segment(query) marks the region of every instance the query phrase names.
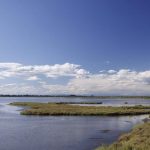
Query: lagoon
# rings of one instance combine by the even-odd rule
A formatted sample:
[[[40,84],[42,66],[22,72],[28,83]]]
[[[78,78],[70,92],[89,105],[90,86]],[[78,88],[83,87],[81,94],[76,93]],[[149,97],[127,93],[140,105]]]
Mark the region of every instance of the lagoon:
[[[0,98],[0,134],[1,132],[0,141],[1,149],[6,150],[14,150],[18,149],[25,150],[34,150],[32,149],[41,150],[94,150],[98,146],[102,144],[109,144],[116,140],[122,133],[129,132],[134,125],[141,122],[143,118],[147,117],[148,115],[135,116],[129,117],[131,116],[111,117],[97,117],[93,116],[91,117],[87,116],[82,117],[78,116],[56,116],[58,117],[50,116],[23,116],[19,114],[22,107],[10,106],[6,104],[17,101],[48,102],[81,102],[85,101],[88,102],[92,101],[96,102],[103,101],[103,104],[108,105],[123,105],[124,101],[128,101],[128,104],[137,105],[142,104],[146,105],[150,105],[150,100],[142,100],[131,99],[120,100],[112,99],[104,100],[100,99],[70,98],[59,98],[55,97],[49,98],[24,98],[26,97],[21,98],[17,97],[18,98],[14,98],[8,97],[10,98]]]

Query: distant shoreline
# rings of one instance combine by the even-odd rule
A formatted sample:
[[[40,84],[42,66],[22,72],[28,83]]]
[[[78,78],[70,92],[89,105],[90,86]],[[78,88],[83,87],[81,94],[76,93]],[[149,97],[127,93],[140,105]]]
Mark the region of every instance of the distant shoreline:
[[[74,98],[91,98],[106,99],[150,99],[150,96],[102,96],[88,95],[27,95],[29,94],[21,95],[5,95],[1,94],[0,97],[60,97],[71,98],[69,97]]]

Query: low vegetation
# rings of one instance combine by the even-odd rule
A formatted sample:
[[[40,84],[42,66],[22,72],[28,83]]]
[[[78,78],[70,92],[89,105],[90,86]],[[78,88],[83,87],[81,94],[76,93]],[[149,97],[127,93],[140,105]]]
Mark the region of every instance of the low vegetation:
[[[109,116],[126,115],[135,115],[146,114],[150,114],[150,106],[144,106],[138,105],[140,106],[126,107],[120,107],[102,106],[84,106],[74,105],[59,103],[45,103],[27,102],[13,102],[15,103],[11,103],[11,105],[20,106],[24,106],[28,108],[22,110],[21,114],[24,115],[54,115],[77,116],[96,116],[105,115]]]
[[[98,150],[150,150],[150,123],[144,123],[144,124],[136,126],[132,131],[131,133],[125,134],[121,136],[118,140],[118,141],[113,144],[109,146],[103,146],[99,148],[95,149]]]

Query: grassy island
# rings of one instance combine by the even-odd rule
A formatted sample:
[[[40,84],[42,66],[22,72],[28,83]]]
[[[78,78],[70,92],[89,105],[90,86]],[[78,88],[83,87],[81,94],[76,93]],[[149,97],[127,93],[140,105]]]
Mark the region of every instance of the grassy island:
[[[61,103],[46,103],[28,102],[15,102],[10,104],[10,105],[21,106],[26,107],[26,109],[22,110],[21,114],[24,115],[43,115],[47,116],[49,115],[62,116],[60,115],[69,116],[100,116],[105,115],[109,116],[128,115],[135,115],[146,114],[150,114],[150,106],[135,106],[131,107],[124,106],[120,107],[102,106],[88,106],[70,105],[68,102],[67,104]]]
[[[134,128],[133,129],[130,133],[122,135],[118,140],[118,141],[113,144],[109,146],[105,146],[95,149],[98,150],[150,150],[150,123],[145,123],[140,125],[139,125]]]

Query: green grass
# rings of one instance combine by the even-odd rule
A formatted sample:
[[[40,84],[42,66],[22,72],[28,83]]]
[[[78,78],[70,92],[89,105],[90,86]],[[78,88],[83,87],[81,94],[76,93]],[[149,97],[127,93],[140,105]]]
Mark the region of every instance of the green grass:
[[[109,146],[103,146],[96,149],[97,150],[150,150],[150,123],[144,123],[144,124],[136,126],[130,133],[122,135],[118,140],[118,141],[113,144]]]
[[[20,106],[26,106],[27,108],[20,113],[23,115],[53,115],[58,116],[62,115],[69,116],[100,116],[105,115],[109,116],[128,115],[135,115],[146,114],[150,114],[150,106],[145,106],[123,107],[119,107],[101,106],[96,107],[94,106],[85,106],[73,105],[57,103],[45,103],[27,102],[13,102],[15,103],[11,103],[11,105]]]

